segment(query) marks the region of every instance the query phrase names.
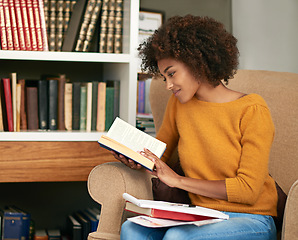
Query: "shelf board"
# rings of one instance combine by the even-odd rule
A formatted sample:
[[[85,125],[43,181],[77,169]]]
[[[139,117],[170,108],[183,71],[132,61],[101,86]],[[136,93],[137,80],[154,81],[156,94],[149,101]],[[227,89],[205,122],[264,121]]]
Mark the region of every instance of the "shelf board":
[[[122,63],[130,63],[130,54],[115,54],[101,53],[79,52],[61,52],[39,51],[18,51],[0,50],[0,59],[11,60],[30,60],[35,61],[33,60],[42,61],[61,61],[84,62],[101,62]]]
[[[40,142],[51,141],[57,142],[64,141],[74,142],[81,141],[79,142],[86,141],[98,141],[103,132],[99,132],[73,131],[26,131],[22,132],[1,132],[0,137],[0,142],[9,141],[36,141]]]

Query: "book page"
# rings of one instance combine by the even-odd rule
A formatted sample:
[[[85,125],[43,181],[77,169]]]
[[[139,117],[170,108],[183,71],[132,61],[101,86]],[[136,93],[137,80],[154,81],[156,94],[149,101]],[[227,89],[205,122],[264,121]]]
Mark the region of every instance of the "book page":
[[[156,156],[160,158],[162,155],[166,147],[166,144],[151,136],[145,133],[124,121],[117,117],[110,128],[107,134],[107,136],[113,139],[126,146],[134,151],[143,151],[145,147],[146,148],[153,152]]]

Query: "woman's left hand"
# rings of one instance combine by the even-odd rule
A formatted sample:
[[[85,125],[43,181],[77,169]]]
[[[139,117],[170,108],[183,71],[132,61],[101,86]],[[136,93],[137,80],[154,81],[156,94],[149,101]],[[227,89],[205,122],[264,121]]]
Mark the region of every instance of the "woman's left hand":
[[[153,163],[154,161],[155,166],[154,170],[151,172],[150,173],[156,176],[163,182],[166,184],[171,187],[175,187],[175,184],[178,180],[180,176],[169,167],[166,163],[161,160],[154,154],[149,150],[145,148],[143,152],[142,150],[140,153],[141,154],[152,161]]]

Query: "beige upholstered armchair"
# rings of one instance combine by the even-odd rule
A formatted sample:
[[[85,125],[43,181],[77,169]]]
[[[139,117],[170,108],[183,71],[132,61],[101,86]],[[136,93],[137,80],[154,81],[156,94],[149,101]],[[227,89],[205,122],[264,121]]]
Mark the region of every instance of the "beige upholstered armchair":
[[[258,93],[265,99],[268,104],[272,114],[276,129],[276,133],[270,157],[270,164],[269,169],[270,173],[283,190],[288,195],[284,217],[281,239],[291,240],[298,239],[298,133],[298,74],[290,73],[268,71],[250,70],[239,70],[235,76],[230,82],[228,87],[247,93]],[[152,193],[151,176],[142,170],[132,170],[122,164],[117,162],[113,162],[100,165],[94,168],[89,175],[88,184],[88,189],[91,196],[94,200],[102,205],[100,221],[97,231],[89,234],[89,240],[102,239],[119,239],[121,225],[127,217],[124,207],[125,202],[122,198],[122,193],[127,192],[139,198],[152,199]],[[153,79],[150,91],[150,100],[156,129],[158,130],[160,126],[165,108],[170,92],[165,89],[164,82],[159,79]],[[175,161],[175,157],[171,160]]]

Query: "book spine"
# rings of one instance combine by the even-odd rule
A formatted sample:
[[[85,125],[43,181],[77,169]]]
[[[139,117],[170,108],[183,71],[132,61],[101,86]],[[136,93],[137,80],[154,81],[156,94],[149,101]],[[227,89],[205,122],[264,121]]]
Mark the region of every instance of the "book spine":
[[[28,20],[30,32],[30,34],[32,49],[33,51],[37,51],[38,49],[37,35],[36,30],[34,15],[33,3],[32,0],[26,0],[27,10],[28,16]]]
[[[145,111],[145,81],[138,81],[138,113],[144,113]]]
[[[93,85],[92,82],[88,82],[87,84],[87,88],[86,105],[86,131],[90,132],[91,131],[92,117],[92,100],[93,96],[92,93],[93,93],[92,89]]]
[[[106,52],[109,53],[113,53],[114,51],[114,29],[115,23],[114,25],[115,17],[115,0],[110,0],[109,5],[108,18],[107,35],[107,48]]]
[[[39,120],[39,129],[45,130],[48,129],[48,89],[47,80],[39,80],[38,83],[38,96]]]
[[[11,24],[12,34],[13,40],[14,50],[20,50],[20,46],[19,42],[18,31],[17,24],[16,15],[14,3],[14,0],[8,0],[9,2],[10,16]]]
[[[1,49],[4,50],[8,50],[7,39],[6,33],[5,16],[4,11],[3,0],[0,0],[0,33]]]
[[[86,130],[86,117],[87,111],[86,113],[87,107],[87,86],[84,84],[81,85],[80,94],[80,130]]]
[[[3,78],[2,80],[4,93],[6,109],[6,113],[7,121],[8,131],[14,131],[13,120],[13,108],[12,104],[11,87],[11,79],[9,78]]]
[[[8,212],[4,212],[3,221],[3,228],[2,226],[3,231],[2,236],[3,240],[8,239],[22,239],[22,220],[20,215],[18,214]]]
[[[12,101],[13,117],[13,131],[16,131],[16,125],[17,109],[17,95],[16,91],[17,81],[17,73],[12,73],[10,74],[11,84],[11,95]]]
[[[94,35],[96,24],[98,20],[100,13],[102,2],[102,0],[97,0],[96,3],[96,4],[92,13],[91,19],[86,34],[86,38],[85,38],[82,51],[84,52],[88,52],[92,39]]]
[[[123,0],[116,0],[115,13],[115,20],[114,45],[114,53],[122,53],[122,38],[123,32],[122,34],[123,28]]]
[[[45,27],[47,35],[49,34],[48,29],[49,31],[49,16],[50,4],[49,0],[41,0],[40,2],[40,6],[44,5],[43,6],[44,12],[44,17]],[[42,20],[42,16],[41,14],[41,18]]]
[[[72,83],[66,83],[65,86],[65,100],[64,98],[65,104],[65,126],[66,130],[72,130]]]
[[[38,88],[36,87],[31,87],[27,86],[26,89],[27,116],[27,124],[28,122],[27,129],[30,130],[38,130]]]
[[[102,7],[101,17],[100,32],[99,48],[99,52],[102,53],[106,53],[106,47],[107,41],[106,39],[107,35],[108,19],[109,1],[110,0],[103,0]]]
[[[56,0],[50,0],[50,9],[49,16],[50,20],[49,21],[49,51],[55,51],[56,49],[56,15]]]
[[[27,9],[26,0],[20,0],[20,3],[22,16],[24,31],[25,45],[26,43],[26,50],[31,51],[32,49],[32,43],[30,35],[29,21],[28,16]]]
[[[105,127],[105,131],[108,131],[112,124],[114,120],[114,87],[107,87],[106,90],[106,109],[105,107],[106,112]]]
[[[20,117],[21,101],[21,84],[17,83],[16,91],[17,97],[16,102],[17,106],[16,117],[16,131],[19,132],[20,130]]]
[[[49,129],[52,130],[57,130],[58,111],[58,80],[54,79],[50,79],[49,81],[48,79],[48,86],[49,106],[48,110],[49,112]]]
[[[64,116],[65,108],[65,88],[66,78],[65,74],[61,74],[58,81],[59,81],[58,88],[58,130],[65,130],[65,114]]]
[[[87,30],[90,23],[92,13],[96,3],[96,0],[88,0],[88,1],[83,18],[83,23],[82,21],[81,27],[79,33],[78,39],[76,44],[75,51],[82,51],[83,49],[83,44],[86,37]]]
[[[91,126],[91,131],[96,131],[97,117],[97,107],[98,101],[97,103],[98,99],[98,82],[92,82],[92,109]]]
[[[106,83],[104,82],[99,82],[98,85],[98,95],[97,100],[98,98],[97,109],[97,128],[96,126],[97,131],[101,132],[105,130],[105,122],[106,114],[105,110],[106,102]]]
[[[79,130],[80,128],[80,83],[78,82],[74,82],[73,85],[72,106],[72,130]]]
[[[48,17],[48,14],[46,12],[49,10],[46,10],[44,6],[45,6],[44,2],[48,2],[48,0],[38,0],[39,15],[40,19],[41,32],[42,36],[43,51],[47,51],[49,50],[48,45],[47,28],[47,23],[48,19],[46,21],[46,16]]]
[[[2,96],[1,89],[1,83],[0,85],[0,130],[1,132],[4,131],[3,116],[4,116],[3,113],[2,107],[3,109],[2,105],[2,101],[1,94]],[[1,213],[0,216],[1,218]],[[1,230],[1,226],[0,228]],[[1,237],[1,233],[0,235]]]
[[[62,50],[63,36],[63,17],[64,1],[62,0],[58,0],[57,3],[57,9],[56,26],[56,34],[55,38],[56,44],[55,42],[56,47],[56,51],[60,51],[59,52]]]
[[[40,18],[39,5],[38,0],[32,0],[32,7],[34,18],[35,28],[36,32],[37,48],[38,51],[43,51],[43,39],[41,27],[41,22]]]
[[[20,130],[27,130],[27,118],[26,113],[25,96],[25,79],[20,79],[18,80],[18,84],[20,84],[21,88],[21,95],[20,112]]]
[[[24,31],[22,16],[20,2],[20,0],[14,0],[14,4],[15,10],[16,18],[18,33],[19,40],[20,50],[26,50],[25,34]]]
[[[4,15],[5,19],[6,36],[7,38],[7,49],[10,50],[14,50],[13,41],[12,29],[11,24],[10,16],[10,12],[8,0],[3,0]]]
[[[63,23],[63,39],[65,39],[66,33],[68,29],[70,19],[71,11],[71,1],[69,0],[65,0],[64,3],[64,11],[63,20],[64,18]]]

